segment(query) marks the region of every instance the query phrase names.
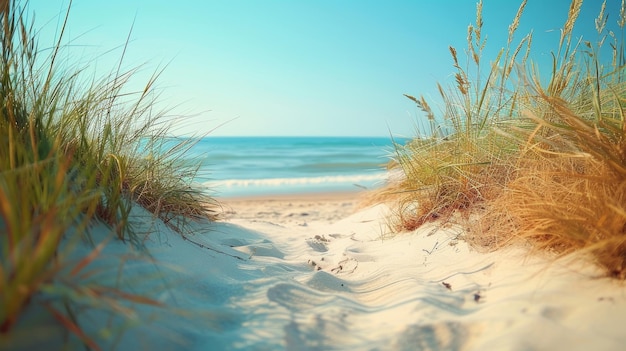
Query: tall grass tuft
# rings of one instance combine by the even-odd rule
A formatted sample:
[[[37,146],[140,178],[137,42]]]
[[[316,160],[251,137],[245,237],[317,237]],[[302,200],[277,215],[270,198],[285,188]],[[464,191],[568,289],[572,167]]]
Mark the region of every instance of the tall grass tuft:
[[[622,279],[626,278],[626,127],[623,102],[626,95],[626,83],[623,78],[623,63],[613,59],[623,55],[615,52],[623,40],[605,32],[607,18],[605,2],[595,22],[599,37],[597,42],[582,41],[582,47],[569,50],[572,35],[564,30],[560,43],[564,45],[562,57],[556,57],[555,61],[560,60],[560,68],[555,65],[548,88],[542,87],[536,75],[523,74],[528,78],[534,108],[526,112],[527,120],[531,122],[532,129],[519,129],[515,139],[523,152],[521,159],[519,176],[509,184],[506,194],[498,203],[515,222],[519,235],[540,247],[562,254],[579,251],[592,253],[595,260],[611,275]],[[611,49],[614,57],[607,66],[601,57],[606,38],[612,38]],[[573,27],[580,6],[577,2],[573,2],[565,29]],[[625,23],[621,17],[617,23],[621,29]]]
[[[449,47],[455,72],[455,86],[447,90],[438,85],[443,104],[443,116],[438,118],[424,98],[405,95],[427,114],[430,130],[419,134],[431,137],[422,136],[397,149],[397,163],[404,173],[402,204],[399,213],[398,229],[411,230],[428,221],[450,217],[453,213],[470,208],[495,196],[499,187],[506,178],[509,166],[506,162],[506,155],[511,152],[505,140],[491,128],[513,117],[518,101],[518,95],[508,91],[516,83],[511,80],[511,73],[519,53],[523,50],[528,51],[532,36],[526,36],[511,50],[502,50],[486,71],[481,56],[487,42],[482,33],[482,1],[477,6],[476,23],[468,27],[467,35],[468,53],[467,65],[463,68],[456,48]],[[526,1],[520,7],[509,30],[508,43],[511,47]],[[521,62],[526,60],[526,54]]]
[[[436,117],[424,99],[409,96],[431,121],[431,138],[419,137],[405,147],[398,147],[397,163],[404,173],[400,193],[406,194],[399,207],[398,229],[413,229],[427,221],[449,219],[458,214],[481,213],[480,220],[465,221],[468,239],[475,245],[493,249],[520,239],[559,255],[576,252],[588,253],[610,276],[626,279],[626,126],[624,100],[626,93],[624,74],[624,38],[609,30],[606,2],[602,3],[595,22],[598,38],[595,42],[574,38],[573,29],[579,17],[582,0],[573,0],[552,58],[552,65],[547,81],[542,80],[539,68],[529,58],[532,35],[527,35],[516,46],[512,41],[526,3],[523,1],[509,29],[507,45],[492,62],[489,71],[480,73],[481,51],[484,46],[480,32],[482,19],[479,1],[476,25],[468,29],[468,62],[474,66],[475,74],[469,75],[470,69],[461,68],[456,50],[451,47],[456,85],[448,92],[439,87],[445,110],[441,123],[435,125]],[[626,9],[623,1],[617,24],[622,34],[626,19]],[[518,55],[523,49],[527,52],[522,57]]]
[[[138,92],[127,91],[126,87],[135,70],[121,71],[121,64],[102,80],[84,81],[81,68],[64,67],[60,59],[63,50],[62,39],[69,13],[69,8],[57,39],[50,51],[39,51],[32,23],[28,23],[26,7],[15,1],[3,1],[0,10],[0,202],[0,341],[7,342],[22,313],[51,281],[62,282],[68,291],[60,298],[67,306],[77,295],[101,305],[111,300],[106,293],[128,302],[160,306],[156,301],[124,291],[114,286],[99,285],[81,286],[80,272],[99,255],[102,246],[98,242],[90,254],[79,260],[67,275],[69,262],[62,260],[69,255],[59,253],[61,242],[71,240],[73,236],[91,241],[90,230],[95,222],[105,223],[117,239],[141,245],[141,241],[130,222],[131,209],[134,203],[139,204],[167,223],[180,222],[171,226],[181,230],[186,218],[215,218],[214,201],[200,190],[191,186],[196,166],[190,165],[184,156],[194,139],[166,140],[169,125],[163,113],[153,113],[154,99],[153,86],[158,73]],[[84,332],[70,312],[49,301],[46,306],[57,320],[92,349],[98,346]]]

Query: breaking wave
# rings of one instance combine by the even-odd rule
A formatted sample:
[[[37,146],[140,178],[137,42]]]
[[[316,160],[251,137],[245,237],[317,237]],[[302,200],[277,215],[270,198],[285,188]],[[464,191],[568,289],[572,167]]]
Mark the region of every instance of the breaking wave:
[[[262,187],[295,186],[334,184],[344,183],[357,184],[365,183],[368,184],[384,181],[389,177],[386,173],[378,173],[367,175],[339,175],[327,176],[307,177],[285,178],[253,179],[239,179],[217,180],[206,182],[205,185],[212,186],[217,186],[229,188]]]

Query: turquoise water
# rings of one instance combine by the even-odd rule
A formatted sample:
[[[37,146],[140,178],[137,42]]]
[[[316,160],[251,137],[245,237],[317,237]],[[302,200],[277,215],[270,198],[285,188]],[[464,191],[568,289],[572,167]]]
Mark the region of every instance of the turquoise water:
[[[204,137],[190,151],[190,156],[200,159],[203,164],[195,181],[209,188],[215,196],[237,196],[338,191],[347,191],[380,186],[387,179],[386,164],[393,153],[393,143],[390,138],[354,137]]]

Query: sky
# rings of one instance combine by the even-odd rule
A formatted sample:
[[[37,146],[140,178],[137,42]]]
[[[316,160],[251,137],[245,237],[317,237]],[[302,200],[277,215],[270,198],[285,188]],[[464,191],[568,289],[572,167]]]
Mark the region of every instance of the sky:
[[[177,134],[209,134],[219,136],[414,136],[415,126],[426,118],[403,94],[424,95],[437,112],[439,104],[436,84],[452,85],[454,70],[448,47],[455,46],[464,59],[468,24],[475,22],[476,0],[264,0],[189,0],[176,2],[160,0],[73,0],[63,41],[71,48],[65,58],[103,75],[113,69],[121,57],[126,39],[131,38],[123,60],[123,68],[141,67],[132,84],[141,87],[154,72],[163,69],[157,81],[160,103],[176,115],[184,115],[174,129]],[[560,28],[566,21],[570,0],[529,0],[515,39],[520,40],[528,31],[533,30],[533,47],[530,58],[548,68],[551,52],[557,48]],[[483,0],[483,32],[488,38],[483,59],[492,61],[506,42],[508,27],[522,1]],[[67,0],[29,0],[28,10],[39,32],[39,48],[50,46],[58,31],[69,4]],[[594,42],[598,37],[593,24],[601,5],[600,0],[585,0],[574,34]],[[610,25],[614,28],[621,0],[607,0]]]

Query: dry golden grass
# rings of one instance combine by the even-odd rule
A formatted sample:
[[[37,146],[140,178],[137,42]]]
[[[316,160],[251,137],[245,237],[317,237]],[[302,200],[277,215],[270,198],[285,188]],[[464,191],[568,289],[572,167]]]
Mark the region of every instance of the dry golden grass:
[[[607,29],[606,3],[602,3],[595,25],[600,38],[596,44],[583,40],[581,46],[572,43],[572,30],[579,16],[582,0],[572,0],[554,56],[548,84],[541,80],[536,66],[526,64],[532,39],[529,34],[514,46],[513,35],[519,24],[526,1],[522,2],[510,26],[507,44],[491,66],[485,82],[481,83],[480,55],[485,42],[481,42],[482,4],[478,3],[476,24],[468,29],[468,55],[475,67],[461,68],[457,50],[450,48],[455,70],[455,86],[449,93],[439,87],[445,106],[443,124],[431,127],[432,138],[418,138],[404,147],[399,147],[395,163],[405,176],[400,184],[385,190],[397,194],[396,230],[412,230],[429,221],[455,221],[466,226],[465,238],[477,248],[491,250],[519,241],[559,256],[572,253],[587,254],[611,276],[626,280],[626,116],[624,104],[626,96],[626,80],[623,73],[624,59],[624,40]],[[600,55],[606,39],[611,39],[612,65],[607,65]],[[436,119],[430,107],[423,98],[417,99],[407,95],[432,120]],[[624,1],[617,24],[622,28],[626,22]],[[520,61],[518,56],[525,46],[526,52]],[[510,79],[516,67],[517,80]]]
[[[624,244],[626,237],[626,143],[624,137],[624,122],[621,108],[610,112],[606,108],[602,118],[581,117],[581,111],[573,112],[565,101],[542,95],[540,97],[548,102],[552,109],[549,123],[544,119],[537,119],[537,128],[548,129],[550,133],[541,133],[537,129],[527,138],[529,146],[520,159],[519,170],[515,178],[509,182],[501,197],[496,200],[496,206],[514,220],[517,236],[533,243],[538,247],[563,254],[579,251],[592,252],[595,259],[611,275],[622,279],[626,278],[626,252]],[[602,106],[609,107],[612,98],[601,97]],[[617,113],[618,118],[611,117],[611,112]]]
[[[507,189],[496,199],[488,205],[490,210],[485,212],[478,222],[474,223],[475,227],[468,239],[476,246],[489,250],[497,249],[510,243],[522,241],[544,251],[548,251],[558,257],[573,253],[591,253],[590,257],[611,276],[621,279],[626,278],[626,249],[625,243],[626,220],[624,182],[607,168],[603,162],[591,159],[580,159],[555,157],[550,159],[525,160],[521,175],[507,184]]]

